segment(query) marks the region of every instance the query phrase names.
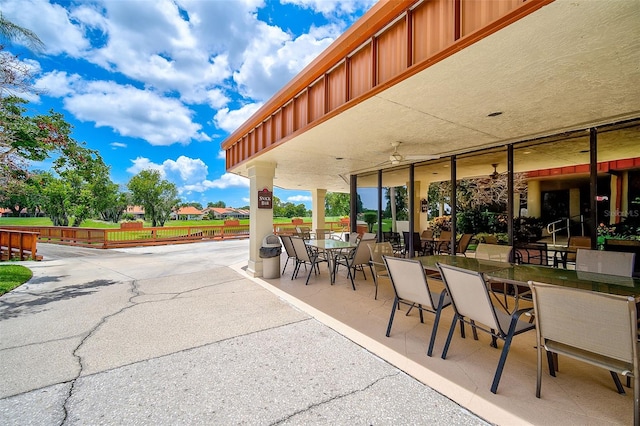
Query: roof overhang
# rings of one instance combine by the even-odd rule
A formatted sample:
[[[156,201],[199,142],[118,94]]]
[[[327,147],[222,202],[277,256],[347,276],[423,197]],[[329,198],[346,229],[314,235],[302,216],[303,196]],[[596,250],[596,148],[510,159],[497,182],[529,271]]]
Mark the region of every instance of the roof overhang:
[[[543,137],[640,117],[640,2],[633,0],[604,1],[582,0],[557,0],[402,81],[248,161],[229,170],[248,177],[248,169],[255,161],[276,163],[276,186],[288,189],[324,188],[330,191],[349,192],[349,175],[391,167],[388,161],[393,141],[402,141],[399,149],[403,155],[432,155],[441,157]],[[626,146],[638,144],[637,134]],[[495,111],[503,114],[490,117]]]

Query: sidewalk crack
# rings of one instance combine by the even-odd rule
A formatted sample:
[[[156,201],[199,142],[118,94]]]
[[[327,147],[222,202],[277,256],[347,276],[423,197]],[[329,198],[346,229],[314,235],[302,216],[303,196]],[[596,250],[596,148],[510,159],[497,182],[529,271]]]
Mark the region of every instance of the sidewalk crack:
[[[82,357],[78,353],[86,341],[96,333],[100,328],[104,324],[111,318],[138,304],[133,300],[140,295],[140,290],[138,289],[137,280],[132,280],[129,291],[133,294],[129,297],[128,304],[117,311],[103,317],[91,328],[81,340],[73,351],[72,354],[77,360],[79,368],[75,377],[68,381],[70,384],[67,394],[62,405],[63,413],[63,417],[60,423],[60,426],[66,424],[70,414],[68,405],[74,393],[77,380],[81,377],[85,368]]]
[[[284,418],[270,424],[270,426],[277,425],[281,424],[293,418],[298,415],[313,409],[340,399],[366,391],[374,386],[378,383],[391,377],[398,376],[401,372],[396,372],[396,373],[385,375],[375,380],[363,388],[357,389],[341,394],[335,396],[311,405],[303,409],[294,412]]]

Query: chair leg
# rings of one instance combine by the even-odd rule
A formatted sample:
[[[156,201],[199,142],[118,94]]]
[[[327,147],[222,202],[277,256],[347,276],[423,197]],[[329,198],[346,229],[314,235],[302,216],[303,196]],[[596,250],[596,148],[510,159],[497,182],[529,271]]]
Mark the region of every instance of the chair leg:
[[[312,259],[311,267],[310,268],[307,277],[305,285],[308,285],[308,282],[312,271],[315,272],[317,264],[316,261],[316,259]]]
[[[434,323],[431,334],[430,341],[427,354],[430,358],[432,355],[434,345],[441,312],[445,296],[444,290],[440,295],[438,305],[435,316]]]
[[[443,350],[441,356],[442,359],[446,359],[446,355],[455,330],[455,326],[459,318],[461,320],[457,313],[455,314],[454,315],[453,319]]]
[[[497,339],[495,335],[495,330],[491,328],[492,338],[490,346],[494,348],[498,348]]]
[[[634,375],[633,380],[634,384],[633,389],[634,389],[633,393],[634,401],[634,426],[640,426],[640,375],[638,371],[633,372]]]
[[[625,391],[619,378],[616,372],[610,371],[612,378],[619,394],[624,395],[626,395]]]
[[[546,351],[550,375],[553,377],[556,377],[556,364],[554,360],[554,355],[552,352]]]
[[[386,333],[386,337],[389,337],[396,309],[398,308],[399,304],[399,300],[397,296],[394,298],[394,302],[392,308],[388,325]]]
[[[503,348],[496,372],[494,378],[491,388],[491,392],[495,394],[497,390],[503,369],[506,362],[512,339],[513,339],[518,320],[517,316],[514,316],[511,321],[508,333],[504,343]]]
[[[373,277],[375,286],[375,291],[374,300],[377,300],[378,286],[378,276],[372,272]]]

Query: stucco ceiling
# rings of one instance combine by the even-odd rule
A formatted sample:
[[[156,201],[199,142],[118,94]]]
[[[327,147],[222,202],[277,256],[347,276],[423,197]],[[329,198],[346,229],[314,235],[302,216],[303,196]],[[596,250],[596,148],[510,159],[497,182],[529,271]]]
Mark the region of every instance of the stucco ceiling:
[[[317,126],[253,160],[277,164],[275,186],[289,189],[323,188],[332,191],[349,192],[349,175],[393,167],[388,161],[393,141],[402,141],[398,151],[404,155],[433,155],[441,157],[518,142],[640,117],[640,0],[558,0],[513,24]],[[551,145],[534,147],[516,158],[516,168],[523,170],[589,162],[583,148],[568,151],[566,142],[555,148]],[[640,156],[639,126],[602,137],[600,155],[619,158]],[[500,151],[458,163],[458,176],[472,176],[493,171],[491,163],[501,163],[500,172],[506,168],[504,151]],[[231,170],[247,177],[249,162]],[[588,141],[588,132],[575,141]],[[488,116],[493,112],[503,112],[497,116]]]

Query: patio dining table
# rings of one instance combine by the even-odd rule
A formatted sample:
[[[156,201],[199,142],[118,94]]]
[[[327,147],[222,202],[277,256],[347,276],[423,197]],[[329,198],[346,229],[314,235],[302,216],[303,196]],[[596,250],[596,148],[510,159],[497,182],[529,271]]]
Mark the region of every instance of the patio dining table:
[[[513,264],[505,262],[501,262],[447,255],[417,257],[428,272],[438,272],[436,263],[441,263],[483,273],[486,279],[493,282],[500,282],[512,285],[516,288],[521,287],[528,288],[528,281],[536,281],[561,286],[577,288],[593,291],[626,296],[640,297],[640,278],[627,277],[598,273],[571,270],[539,265],[521,264]]]
[[[315,239],[315,240],[304,241],[307,245],[325,253],[330,274],[331,283],[335,283],[335,273],[334,266],[337,256],[346,250],[346,251],[355,249],[357,246],[357,242],[348,242],[330,239],[320,240]]]

